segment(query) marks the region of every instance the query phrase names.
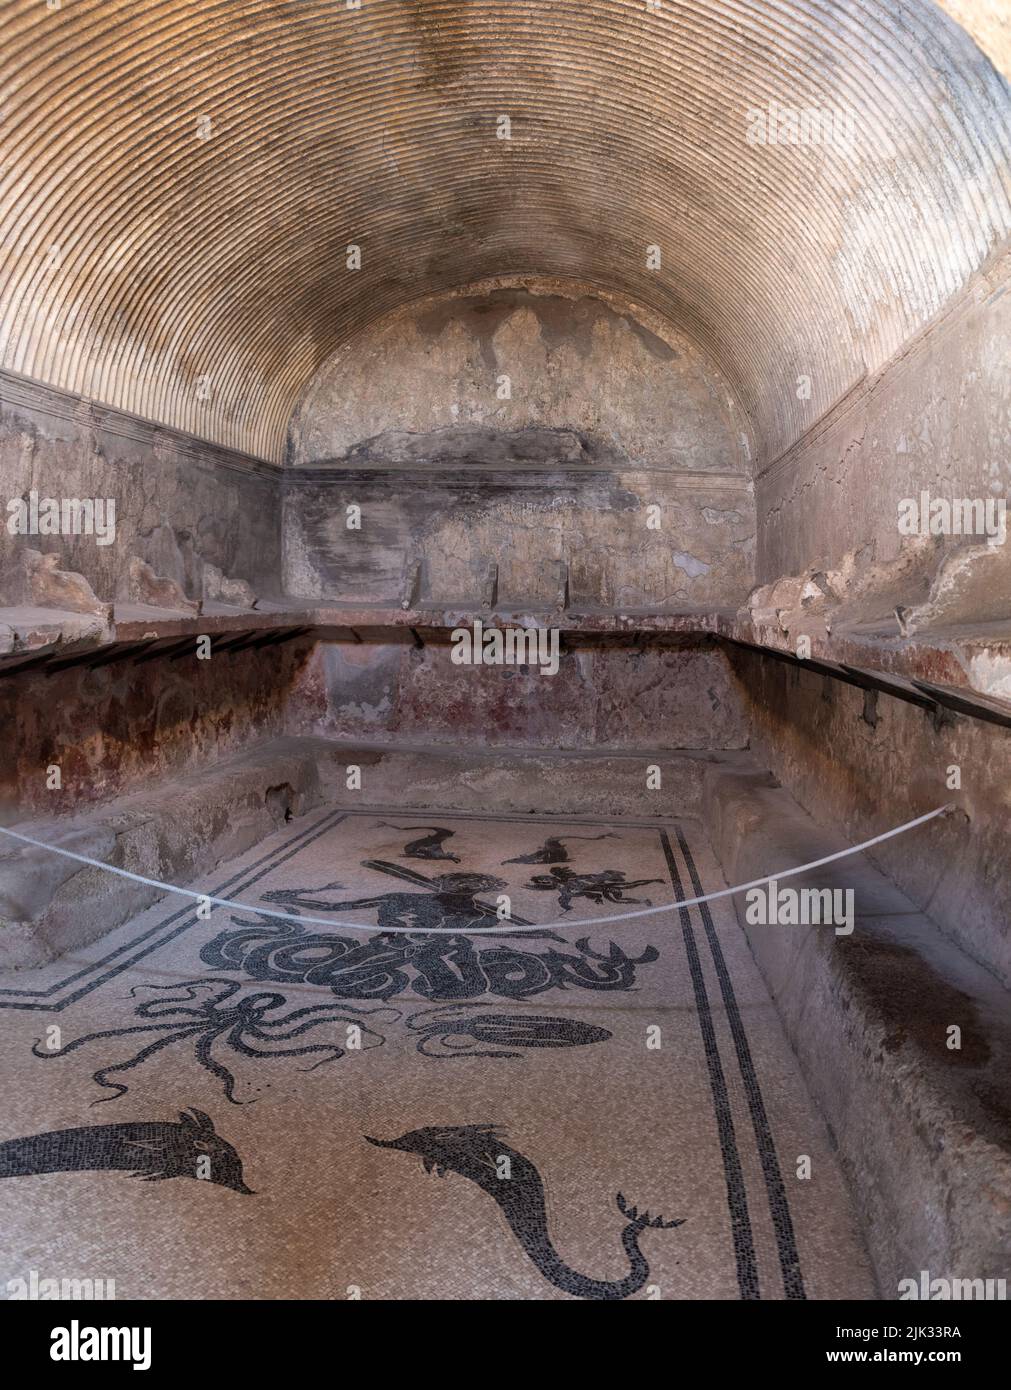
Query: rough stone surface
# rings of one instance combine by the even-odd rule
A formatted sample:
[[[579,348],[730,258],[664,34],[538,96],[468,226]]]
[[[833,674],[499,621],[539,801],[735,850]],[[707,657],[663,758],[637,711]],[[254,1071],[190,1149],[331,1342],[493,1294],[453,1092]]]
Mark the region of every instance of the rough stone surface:
[[[203,597],[239,607],[254,608],[256,601],[256,595],[247,581],[226,577],[218,567],[205,562],[203,568]]]
[[[518,433],[511,462],[591,462],[595,454],[635,466],[731,471],[745,468],[753,449],[749,425],[720,373],[685,336],[641,322],[630,306],[623,312],[601,296],[577,292],[569,285],[533,281],[524,286],[436,297],[390,316],[334,355],[311,382],[291,422],[288,464],[406,462],[438,456],[440,433],[460,430],[473,458],[481,459],[481,433]],[[551,456],[543,458],[534,430],[562,431]],[[450,437],[443,448],[458,456]]]
[[[92,535],[10,536],[5,524],[0,534],[0,555],[24,548],[58,555],[60,569],[84,575],[102,602],[114,599],[134,557],[150,565],[155,573],[175,581],[191,600],[200,598],[203,562],[214,564],[226,574],[277,592],[280,572],[280,500],[277,470],[251,458],[198,440],[8,373],[0,373],[0,507],[6,524],[8,501],[36,492],[40,498],[112,499],[116,506],[114,543],[100,546]]]
[[[137,663],[129,657],[97,667],[75,666],[49,675],[33,672],[0,680],[0,724],[18,731],[0,759],[0,815],[6,823],[28,816],[66,816],[162,777],[206,766],[284,730],[286,695],[309,647],[298,641],[257,652],[220,653],[209,660],[197,660],[195,639],[188,639],[174,660],[166,657]],[[60,768],[61,788],[48,789],[48,767]]]
[[[69,612],[89,614],[110,620],[111,606],[100,601],[84,576],[60,568],[60,555],[54,552],[44,554],[27,546],[10,546],[5,556],[6,564],[0,572],[0,607],[16,607],[22,605],[54,608]]]
[[[853,889],[857,916],[853,935],[838,938],[830,926],[748,925],[744,895],[734,896],[739,917],[812,1091],[828,1121],[859,1208],[883,1297],[897,1298],[900,1280],[943,1269],[945,1277],[1006,1278],[1011,1224],[1011,1038],[1006,991],[955,947],[865,858],[857,856],[783,882],[781,886]],[[728,884],[747,882],[780,867],[805,864],[845,846],[845,837],[821,830],[766,773],[722,768],[706,775],[704,817]],[[948,1047],[950,1026],[961,1028],[961,1049]]]
[[[1011,467],[1007,445],[1011,419],[1007,360],[1011,326],[1011,296],[1008,292],[1009,263],[1005,255],[953,310],[879,375],[872,378],[755,479],[759,534],[757,572],[761,583],[811,570],[841,569],[848,554],[868,553],[863,562],[886,566],[924,549],[920,538],[903,538],[898,528],[899,502],[927,491],[933,498],[1005,499],[1011,498]],[[963,536],[930,537],[927,583],[939,557],[929,554],[970,544]]]
[[[150,565],[135,556],[131,556],[121,580],[119,597],[129,602],[146,605],[165,610],[198,613],[201,602],[189,600],[180,584],[172,578],[156,574]]]
[[[160,881],[185,886],[229,857],[255,845],[289,815],[299,815],[320,802],[319,778],[313,756],[299,753],[291,740],[269,743],[218,766],[163,781],[156,791],[139,792],[55,826],[51,818],[18,824],[19,832],[66,850]],[[159,891],[0,836],[0,969],[14,970],[36,966],[98,939],[162,896]],[[171,899],[176,906],[187,906],[187,899]]]
[[[938,725],[929,712],[883,694],[868,708],[864,692],[829,678],[737,649],[729,657],[747,713],[752,750],[820,824],[842,833],[852,843],[860,842],[946,803],[956,803],[960,812],[875,848],[874,858],[919,909],[929,914],[960,947],[1011,987],[1011,882],[1008,875],[1008,826],[1011,821],[1011,731],[957,716]],[[952,767],[960,770],[960,790],[948,786]]]
[[[441,470],[425,473],[300,472],[284,479],[285,589],[302,598],[362,603],[400,600],[410,568],[419,564],[422,600],[436,604],[480,602],[489,565],[496,566],[498,602],[515,605],[552,603],[557,597],[559,565],[567,577],[569,603],[574,606],[659,607],[707,603],[734,606],[743,600],[752,582],[753,540],[750,494],[742,477],[622,473],[580,475],[552,468],[518,477],[495,470],[479,474]],[[347,528],[347,507],[361,507],[361,530]],[[650,507],[658,508],[659,529],[650,528]]]
[[[285,589],[292,595],[357,602],[398,598],[413,567],[420,565],[422,591],[434,601],[463,601],[480,595],[489,564],[496,565],[500,600],[546,602],[557,590],[557,566],[565,566],[570,603],[606,606],[741,602],[752,582],[754,544],[750,430],[719,373],[681,336],[666,338],[596,297],[523,288],[440,298],[393,316],[322,368],[293,419],[284,489]],[[361,510],[349,526],[349,507]]]

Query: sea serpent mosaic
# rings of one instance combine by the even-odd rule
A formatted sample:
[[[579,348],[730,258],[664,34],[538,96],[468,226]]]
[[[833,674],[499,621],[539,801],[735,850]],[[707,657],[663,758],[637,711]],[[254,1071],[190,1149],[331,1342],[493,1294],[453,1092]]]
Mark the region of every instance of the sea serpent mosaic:
[[[544,1185],[538,1169],[529,1159],[508,1145],[497,1125],[485,1123],[476,1125],[427,1127],[411,1131],[391,1141],[365,1136],[376,1146],[420,1155],[425,1172],[441,1177],[451,1172],[469,1180],[497,1203],[517,1241],[544,1278],[566,1293],[587,1300],[624,1300],[641,1289],[649,1279],[650,1266],[639,1245],[639,1237],[646,1229],[669,1230],[684,1224],[684,1219],[669,1221],[629,1207],[620,1191],[616,1196],[617,1208],[627,1220],[619,1239],[629,1262],[629,1271],[621,1280],[603,1281],[584,1276],[569,1266],[556,1251],[549,1232]]]

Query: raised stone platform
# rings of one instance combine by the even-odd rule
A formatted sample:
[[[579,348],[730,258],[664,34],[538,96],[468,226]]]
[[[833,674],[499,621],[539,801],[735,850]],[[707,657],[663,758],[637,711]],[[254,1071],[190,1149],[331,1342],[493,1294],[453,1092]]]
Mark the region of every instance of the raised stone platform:
[[[1007,991],[954,944],[883,875],[864,854],[785,881],[783,886],[854,889],[857,919],[852,936],[837,936],[829,926],[748,925],[745,895],[735,895],[738,916],[813,1094],[827,1119],[858,1206],[881,1287],[892,1298],[900,1280],[926,1270],[949,1277],[1006,1278],[1011,1247],[1011,1017]],[[781,868],[807,863],[846,847],[844,841],[817,826],[767,773],[738,767],[713,768],[706,774],[703,817],[728,884],[747,882]]]
[[[504,608],[465,602],[427,607],[411,600],[367,605],[356,602],[261,600],[253,610],[208,600],[197,614],[138,604],[114,604],[111,619],[44,608],[0,608],[0,678],[31,669],[56,670],[69,665],[95,666],[118,661],[149,660],[188,651],[200,636],[209,636],[214,653],[273,645],[310,634],[326,642],[447,643],[451,632],[480,618],[485,625],[557,629],[563,649],[602,640],[648,643],[680,638],[709,636],[751,647],[780,659],[797,662],[849,684],[868,687],[930,707],[946,709],[1011,728],[1011,629],[1006,622],[990,622],[903,634],[898,618],[819,634],[816,624],[808,656],[797,657],[796,632],[753,620],[746,610],[715,608],[642,609]]]

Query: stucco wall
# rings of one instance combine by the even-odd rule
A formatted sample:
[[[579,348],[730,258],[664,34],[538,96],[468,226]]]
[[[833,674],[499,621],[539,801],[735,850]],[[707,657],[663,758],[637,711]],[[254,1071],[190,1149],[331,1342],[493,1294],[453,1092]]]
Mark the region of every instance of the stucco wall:
[[[362,455],[355,447],[389,431],[416,433],[465,425],[488,425],[503,431],[534,425],[578,430],[612,446],[618,458],[649,466],[727,469],[738,467],[747,454],[746,425],[723,378],[686,339],[641,309],[559,282],[532,280],[524,286],[481,289],[433,298],[390,316],[342,347],[316,375],[295,413],[289,433],[288,463],[296,465]],[[502,398],[503,376],[509,377],[510,398]]]
[[[0,566],[18,545],[61,555],[60,567],[85,575],[100,600],[111,601],[132,554],[141,557],[160,575],[174,579],[193,597],[201,596],[202,562],[213,564],[228,576],[247,580],[259,592],[277,592],[280,563],[280,519],[278,469],[243,455],[8,373],[0,373]],[[98,546],[93,536],[11,536],[7,528],[9,500],[27,496],[32,489],[42,498],[98,498],[115,500],[115,542]]]
[[[552,749],[719,749],[744,747],[748,738],[740,701],[723,652],[710,640],[702,638],[639,650],[605,644],[562,651],[557,672],[548,676],[535,667],[453,664],[449,645],[320,643],[295,683],[288,709],[289,731],[388,742],[418,742],[474,752],[504,746]]]
[[[903,543],[897,524],[899,500],[918,497],[922,488],[939,498],[1011,498],[1011,394],[1007,361],[1011,339],[1011,262],[1006,257],[977,282],[951,313],[932,327],[878,377],[871,380],[756,479],[759,581],[763,583],[810,568],[837,569],[846,555],[871,546],[878,564],[895,560]],[[966,543],[962,539],[941,537],[937,550]]]
[[[390,317],[337,353],[313,382],[291,424],[284,490],[284,571],[287,591],[300,596],[373,599],[396,597],[413,563],[422,561],[426,595],[445,600],[477,599],[490,562],[499,565],[500,601],[547,600],[558,590],[558,562],[568,566],[571,602],[607,606],[740,602],[752,584],[754,520],[748,468],[753,446],[748,426],[725,382],[690,343],[647,315],[592,293],[532,281],[534,285],[492,288],[433,299]],[[347,526],[348,508],[361,507],[361,528]]]

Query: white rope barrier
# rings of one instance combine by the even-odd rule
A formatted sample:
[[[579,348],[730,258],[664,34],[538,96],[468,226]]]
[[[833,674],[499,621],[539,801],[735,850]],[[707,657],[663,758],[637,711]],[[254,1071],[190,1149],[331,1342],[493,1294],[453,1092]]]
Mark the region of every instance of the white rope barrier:
[[[0,834],[19,842],[110,873],[138,884],[213,905],[298,924],[343,929],[370,934],[436,934],[485,936],[498,933],[512,935],[565,928],[594,927],[688,908],[719,899],[759,886],[798,875],[861,852],[922,825],[952,809],[953,804],[947,804],[859,844],[797,867],[701,896],[602,917],[568,918],[548,923],[467,929],[390,926],[384,927],[288,913],[214,896],[155,880],[1,827]]]

